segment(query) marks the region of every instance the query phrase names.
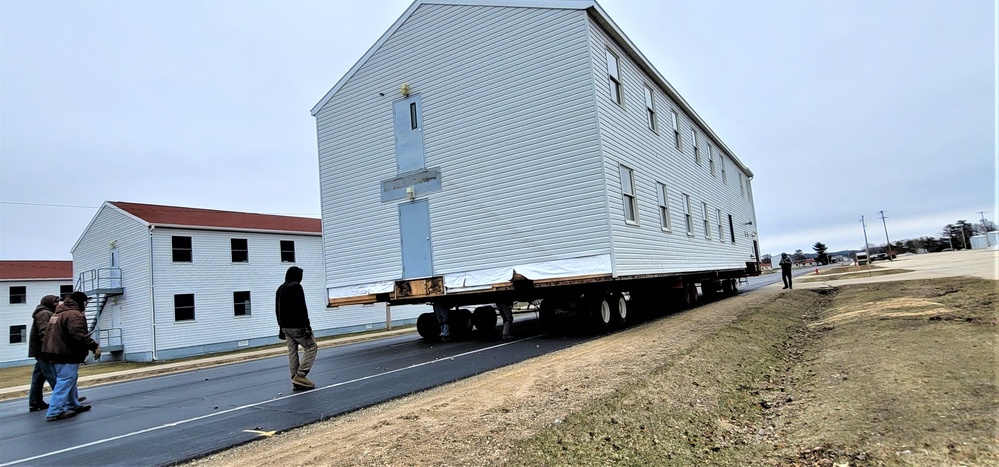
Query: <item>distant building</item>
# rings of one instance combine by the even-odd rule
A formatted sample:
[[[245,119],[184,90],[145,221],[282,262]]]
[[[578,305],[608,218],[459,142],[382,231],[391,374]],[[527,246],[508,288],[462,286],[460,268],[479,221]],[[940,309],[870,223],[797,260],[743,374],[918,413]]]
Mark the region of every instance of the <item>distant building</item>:
[[[99,337],[107,359],[137,361],[163,360],[277,343],[278,328],[274,314],[275,289],[283,282],[286,270],[293,265],[305,270],[303,282],[314,332],[318,337],[386,327],[386,308],[382,305],[327,307],[321,227],[319,219],[120,202],[105,202],[71,250],[77,287],[93,298],[86,313],[95,335]],[[410,324],[425,307],[394,307],[391,324]]]
[[[39,260],[31,261],[5,260],[0,262],[0,324],[1,329],[8,331],[9,337],[0,348],[0,367],[12,366],[33,363],[33,359],[28,359],[28,333],[31,328],[33,311],[45,295],[56,295],[67,296],[73,292],[73,261],[55,261]]]

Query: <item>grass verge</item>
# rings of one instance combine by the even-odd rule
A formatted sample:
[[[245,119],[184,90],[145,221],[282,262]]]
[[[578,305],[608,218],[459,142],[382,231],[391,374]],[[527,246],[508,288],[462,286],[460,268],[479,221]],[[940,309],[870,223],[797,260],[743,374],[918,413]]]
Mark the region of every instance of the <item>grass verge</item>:
[[[996,371],[996,282],[978,279],[954,278],[843,286],[839,289],[797,290],[781,294],[777,300],[742,312],[737,321],[684,355],[531,438],[516,444],[510,465],[799,465],[998,465],[999,394]]]

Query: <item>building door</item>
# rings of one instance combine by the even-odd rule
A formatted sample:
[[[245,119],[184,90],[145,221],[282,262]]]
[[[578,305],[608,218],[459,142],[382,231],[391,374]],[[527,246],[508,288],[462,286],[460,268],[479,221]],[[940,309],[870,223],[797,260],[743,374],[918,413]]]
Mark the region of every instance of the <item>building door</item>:
[[[112,288],[122,288],[121,279],[121,273],[119,263],[119,248],[112,248],[110,251],[110,267],[108,275],[108,281],[107,287]],[[99,287],[100,288],[104,287],[102,283]]]
[[[429,211],[429,201],[425,199],[406,203],[399,204],[399,219],[403,272],[403,279],[429,277],[433,275],[432,255],[430,234]]]
[[[416,95],[397,101],[393,103],[393,113],[397,163],[397,173],[401,174],[425,168],[424,139],[423,141],[422,102],[420,96]]]

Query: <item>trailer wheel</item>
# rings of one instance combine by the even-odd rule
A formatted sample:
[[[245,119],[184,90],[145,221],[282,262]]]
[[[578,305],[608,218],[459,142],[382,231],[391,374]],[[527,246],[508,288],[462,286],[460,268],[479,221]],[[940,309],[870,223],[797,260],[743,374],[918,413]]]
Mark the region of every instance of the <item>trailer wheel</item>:
[[[625,326],[628,322],[628,303],[622,294],[615,294],[612,300],[616,299],[616,305],[613,311],[612,318],[615,323],[619,326]]]
[[[474,328],[483,333],[492,333],[495,329],[497,325],[497,318],[498,316],[495,308],[491,306],[476,307],[472,314],[472,321]]]
[[[723,294],[728,296],[735,295],[737,291],[736,279],[728,279],[722,282],[722,290]]]
[[[454,338],[459,338],[468,336],[471,332],[472,328],[472,313],[466,309],[451,309],[448,314],[448,322],[451,335]]]
[[[439,340],[441,328],[434,314],[432,313],[423,313],[418,316],[416,325],[418,333],[422,338],[429,340]]]
[[[613,316],[615,312],[613,307],[612,302],[608,297],[594,303],[591,308],[591,318],[597,332],[608,330],[613,321]]]

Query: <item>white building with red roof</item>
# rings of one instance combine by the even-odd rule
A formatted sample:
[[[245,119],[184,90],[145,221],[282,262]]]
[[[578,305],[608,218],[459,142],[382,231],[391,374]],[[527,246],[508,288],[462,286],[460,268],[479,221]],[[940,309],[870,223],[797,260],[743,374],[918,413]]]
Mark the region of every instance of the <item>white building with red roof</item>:
[[[104,203],[72,248],[74,285],[92,297],[87,314],[94,332],[111,359],[134,361],[164,360],[278,343],[278,329],[274,313],[275,292],[289,267],[296,266],[304,270],[303,283],[314,333],[319,337],[386,327],[386,308],[377,305],[328,307],[320,219],[110,201]],[[413,323],[422,308],[410,310],[393,308],[392,325]]]
[[[1,260],[0,265],[0,319],[0,328],[9,333],[9,337],[0,346],[0,367],[34,363],[34,359],[28,359],[28,334],[31,328],[33,311],[45,295],[70,295],[73,290],[73,261],[49,260]]]

